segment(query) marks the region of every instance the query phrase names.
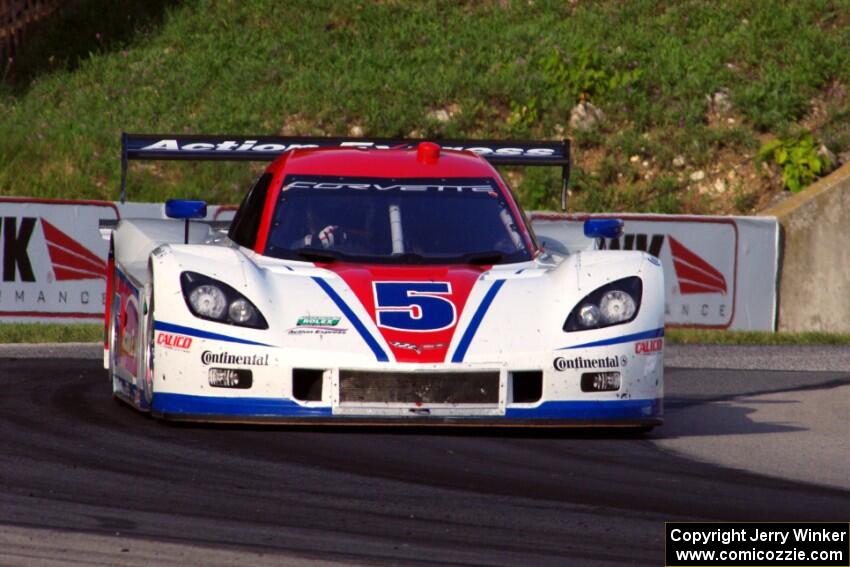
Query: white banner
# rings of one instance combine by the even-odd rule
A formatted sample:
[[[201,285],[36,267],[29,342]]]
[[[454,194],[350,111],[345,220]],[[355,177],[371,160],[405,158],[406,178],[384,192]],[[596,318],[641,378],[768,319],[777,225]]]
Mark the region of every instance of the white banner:
[[[102,324],[105,305],[108,242],[102,238],[99,229],[99,220],[118,220],[123,217],[134,218],[165,218],[163,204],[137,203],[116,203],[105,201],[74,201],[0,197],[0,322],[88,322]],[[211,219],[219,215],[223,220],[229,208],[209,207],[208,214]]]
[[[625,235],[619,239],[603,242],[606,249],[640,249],[657,256],[665,267],[667,323],[671,325],[731,329],[774,330],[776,318],[776,284],[778,273],[778,223],[774,217],[714,217],[670,215],[625,215],[615,216],[625,220]],[[0,198],[0,322],[9,321],[101,322],[105,303],[105,284],[108,244],[99,233],[99,221],[126,218],[165,218],[163,204]],[[557,240],[575,239],[576,226],[589,215],[569,215],[550,213],[531,213],[534,231]],[[234,206],[211,207],[207,208],[209,220],[231,220]],[[609,219],[613,215],[590,215]]]
[[[623,218],[625,235],[618,239],[608,239],[601,243],[604,249],[643,250],[659,258],[665,270],[666,302],[666,323],[671,326],[678,326],[746,330],[775,330],[776,319],[778,260],[778,221],[771,217],[744,217],[629,214],[571,215],[547,213],[531,213],[532,224],[537,233],[556,240],[574,239],[576,224],[587,218]]]

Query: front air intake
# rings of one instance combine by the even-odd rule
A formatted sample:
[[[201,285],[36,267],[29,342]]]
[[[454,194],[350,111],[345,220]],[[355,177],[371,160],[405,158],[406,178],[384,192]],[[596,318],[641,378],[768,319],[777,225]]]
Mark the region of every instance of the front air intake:
[[[355,370],[339,370],[339,398],[341,403],[395,403],[418,404],[498,404],[500,378],[499,371],[439,372],[390,372]]]
[[[295,368],[292,372],[292,387],[293,397],[300,401],[322,401],[322,387],[324,370],[318,369],[303,369]]]

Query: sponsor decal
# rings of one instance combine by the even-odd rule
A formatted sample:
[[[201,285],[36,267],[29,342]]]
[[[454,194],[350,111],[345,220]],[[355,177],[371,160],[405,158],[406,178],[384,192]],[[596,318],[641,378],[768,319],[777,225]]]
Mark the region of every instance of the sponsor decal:
[[[666,234],[628,233],[617,239],[600,239],[600,248],[610,250],[640,250],[648,253],[664,266],[667,282],[665,314],[667,323],[714,326],[725,326],[731,322],[734,303],[735,250],[737,246],[737,238],[734,226],[724,223],[689,223],[680,230],[672,230]],[[634,225],[642,225],[641,221],[626,221]]]
[[[287,334],[292,335],[337,335],[346,334],[348,330],[347,328],[321,327],[296,327],[288,329]]]
[[[446,348],[446,343],[422,344],[417,344],[408,342],[390,341],[391,345],[397,348],[402,349],[415,351],[417,354],[427,350],[442,349]]]
[[[288,329],[287,333],[290,335],[316,335],[345,334],[349,329],[337,327],[341,320],[341,316],[301,316],[297,321],[295,327]]]
[[[0,198],[0,207],[3,213],[0,220],[0,317],[24,317],[28,319],[44,319],[60,317],[91,319],[102,317],[106,302],[105,285],[107,263],[104,258],[107,246],[97,228],[97,222],[105,216],[117,216],[117,212],[109,205],[73,205],[55,202],[34,200],[7,201]]]
[[[138,371],[137,347],[140,341],[140,318],[137,298],[132,295],[120,292],[127,290],[118,290],[121,295],[121,300],[119,312],[117,335],[117,364],[131,376],[136,376]]]
[[[60,230],[46,220],[42,218],[41,223],[56,281],[81,280],[87,280],[105,278],[107,266],[105,261]]]
[[[222,352],[216,353],[206,350],[201,355],[201,361],[203,365],[218,364],[250,366],[269,366],[269,354],[261,355],[235,355],[228,352]]]
[[[13,282],[18,281],[16,276],[20,276],[20,281],[27,282],[32,282],[36,281],[28,251],[29,243],[36,224],[36,219],[31,217],[18,218],[14,217],[2,217],[0,221],[1,232],[0,236],[3,240],[2,282]]]
[[[657,353],[662,351],[663,347],[663,338],[657,338],[655,339],[640,341],[635,343],[635,353],[646,355]]]
[[[659,257],[664,243],[666,235],[662,234],[656,234],[626,233],[622,237],[615,239],[600,239],[600,248],[610,250],[637,250],[647,252],[652,256]]]
[[[187,143],[182,143],[176,138],[165,138],[143,147],[138,151],[181,152],[189,153],[196,152],[235,153],[278,153],[300,148],[315,148],[320,147],[319,143],[271,143],[263,141],[249,139],[239,140],[211,140],[207,142],[194,141]],[[549,147],[492,147],[480,144],[474,145],[444,145],[442,149],[455,150],[464,150],[473,152],[483,156],[492,155],[506,157],[558,157],[557,149]],[[324,140],[321,147],[388,149],[395,146],[367,141],[339,140]]]
[[[588,358],[581,357],[571,358],[558,357],[554,359],[553,365],[557,371],[587,369],[600,369],[619,368],[627,365],[627,360],[626,356],[619,357],[615,356],[610,357]]]
[[[676,238],[669,236],[669,242],[681,294],[686,295],[701,293],[712,293],[725,295],[727,291],[727,285],[723,274],[710,264],[680,243]]]
[[[67,281],[100,279],[106,277],[106,263],[103,259],[43,218],[29,217],[1,217],[0,222],[0,237],[3,241],[2,282],[37,282],[29,252],[30,241],[38,222],[40,222],[55,281]]]
[[[135,357],[136,346],[138,337],[138,330],[139,320],[138,311],[133,301],[129,302],[124,313],[124,321],[121,327],[120,347],[123,354]]]
[[[302,316],[297,321],[297,326],[327,327],[333,327],[337,326],[341,319],[339,316]]]
[[[283,186],[282,191],[293,189],[314,189],[337,190],[344,189],[382,191],[404,191],[409,192],[413,191],[460,192],[469,191],[473,192],[490,193],[494,192],[494,188],[489,184],[429,183],[394,183],[390,182],[384,183],[324,182],[303,180],[290,182]]]
[[[159,332],[157,337],[156,344],[171,349],[183,350],[185,351],[190,349],[194,338],[188,336],[163,332]]]
[[[249,389],[252,385],[252,372],[247,369],[210,368],[208,372],[208,381],[210,386],[222,388]]]

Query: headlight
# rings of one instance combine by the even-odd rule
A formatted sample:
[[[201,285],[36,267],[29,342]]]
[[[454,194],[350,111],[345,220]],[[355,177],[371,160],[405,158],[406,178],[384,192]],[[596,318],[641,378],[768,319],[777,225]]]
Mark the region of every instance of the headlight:
[[[208,284],[209,285],[201,285],[193,289],[189,295],[189,301],[191,306],[196,313],[201,316],[213,319],[221,319],[224,313],[226,306],[226,297],[223,291],[217,286]]]
[[[600,318],[600,308],[594,304],[583,304],[579,309],[579,322],[582,327],[590,328],[595,327],[598,325]]]
[[[563,330],[567,332],[579,331],[606,327],[632,321],[638,314],[640,307],[642,295],[642,282],[639,277],[633,276],[615,281],[599,288],[581,300],[572,311],[565,322]]]
[[[194,315],[200,318],[235,325],[267,330],[268,325],[263,316],[249,300],[229,285],[199,273],[193,272],[183,272],[180,277],[182,290],[187,306]]]
[[[250,303],[245,298],[234,300],[230,305],[228,311],[229,317],[238,324],[242,324],[250,320],[255,317],[256,311]]]
[[[636,311],[636,303],[633,297],[624,291],[616,289],[607,292],[602,296],[599,306],[603,322],[611,324],[619,323],[631,319],[634,315]]]

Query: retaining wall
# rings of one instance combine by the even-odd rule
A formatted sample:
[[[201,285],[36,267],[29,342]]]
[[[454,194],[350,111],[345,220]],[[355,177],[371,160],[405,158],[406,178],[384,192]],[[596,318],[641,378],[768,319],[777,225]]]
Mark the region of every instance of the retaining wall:
[[[850,163],[846,165],[777,206],[760,213],[778,218],[782,232],[782,251],[779,290],[778,331],[813,331],[850,332]]]

